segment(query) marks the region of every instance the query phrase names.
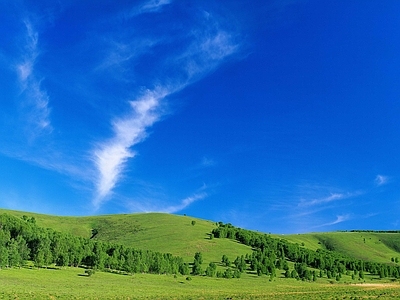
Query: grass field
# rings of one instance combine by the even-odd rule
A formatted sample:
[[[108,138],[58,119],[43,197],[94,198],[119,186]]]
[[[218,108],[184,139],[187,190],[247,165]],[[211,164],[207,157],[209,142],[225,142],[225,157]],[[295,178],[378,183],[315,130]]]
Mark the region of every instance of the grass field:
[[[344,275],[339,283],[321,277],[315,282],[305,282],[292,279],[283,279],[281,273],[271,282],[267,276],[259,277],[253,274],[243,274],[241,279],[225,279],[194,276],[189,282],[185,276],[140,274],[128,275],[99,272],[90,277],[84,276],[84,269],[68,267],[61,269],[36,269],[28,268],[0,270],[0,299],[7,299],[379,299],[400,299],[400,282],[385,281],[367,274],[364,282],[352,280],[350,275]],[[181,256],[188,262],[192,262],[195,251],[203,254],[203,268],[210,262],[220,262],[223,254],[234,260],[236,256],[252,252],[251,248],[228,239],[210,239],[210,232],[216,226],[214,222],[183,216],[164,214],[127,214],[84,217],[61,217],[0,209],[0,213],[9,213],[19,217],[26,215],[35,218],[38,225],[88,238],[92,236],[92,229],[98,229],[95,239],[112,242],[140,249],[157,251]],[[353,257],[379,262],[390,263],[392,257],[400,257],[400,234],[390,233],[332,232],[294,235],[272,235],[314,250],[324,248],[328,245],[337,251]],[[289,262],[290,268],[294,266]]]
[[[400,284],[375,280],[361,284],[339,283],[331,284],[326,280],[322,279],[314,283],[304,282],[293,279],[282,279],[278,278],[271,282],[266,276],[261,277],[249,275],[239,279],[221,279],[205,277],[192,277],[192,281],[187,281],[185,276],[139,274],[131,275],[124,275],[102,272],[98,272],[90,277],[84,276],[84,270],[79,268],[49,269],[34,269],[23,268],[19,269],[5,269],[0,271],[0,299],[7,299],[379,299],[400,299]]]

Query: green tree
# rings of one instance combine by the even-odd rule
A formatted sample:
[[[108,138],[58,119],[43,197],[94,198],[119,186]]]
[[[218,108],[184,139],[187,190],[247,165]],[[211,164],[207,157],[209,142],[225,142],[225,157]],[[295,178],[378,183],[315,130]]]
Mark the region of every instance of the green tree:
[[[231,263],[230,262],[229,258],[224,254],[222,257],[222,260],[221,260],[223,264],[227,267],[229,267]]]
[[[9,267],[20,266],[21,261],[21,257],[19,252],[18,250],[18,246],[17,242],[13,239],[12,238],[8,246],[8,259]]]
[[[182,263],[179,267],[179,273],[183,275],[188,275],[189,273],[189,265],[186,263]]]
[[[34,265],[38,268],[43,267],[45,261],[44,254],[44,253],[41,249],[37,251],[34,257]]]
[[[217,267],[215,263],[211,262],[210,262],[208,267],[207,267],[205,272],[206,274],[206,276],[210,277],[214,277],[216,273],[216,269]]]
[[[196,252],[194,258],[194,260],[198,262],[200,264],[204,263],[203,262],[203,260],[202,253],[200,252]]]
[[[9,254],[8,249],[4,246],[0,244],[0,268],[8,267],[9,263],[8,256]]]
[[[201,266],[197,260],[195,260],[192,268],[192,274],[195,275],[202,275],[203,273],[202,267]]]
[[[364,279],[364,274],[363,270],[360,270],[359,273],[359,277],[360,279]]]

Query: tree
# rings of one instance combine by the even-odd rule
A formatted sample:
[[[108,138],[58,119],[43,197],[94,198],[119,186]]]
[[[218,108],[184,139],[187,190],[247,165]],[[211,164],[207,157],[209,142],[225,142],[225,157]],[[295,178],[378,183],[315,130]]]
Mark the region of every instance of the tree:
[[[202,267],[201,266],[197,260],[195,260],[192,268],[192,274],[195,275],[202,275],[203,273]]]
[[[27,259],[28,260],[29,258],[30,250],[25,240],[22,236],[23,235],[19,235],[16,239],[15,241],[17,245],[17,249],[20,257],[19,266],[24,265]]]
[[[183,275],[188,275],[189,273],[189,265],[186,263],[184,263],[180,265],[179,268],[179,273],[181,273]]]
[[[43,266],[45,261],[44,256],[44,252],[41,250],[40,250],[35,254],[34,261],[34,265],[38,268]]]
[[[194,258],[194,260],[198,262],[200,264],[202,264],[203,260],[201,252],[196,252]]]
[[[233,277],[233,274],[231,269],[229,268],[227,268],[224,273],[223,277],[229,279]]]
[[[18,250],[18,246],[17,242],[13,239],[12,238],[8,246],[8,257],[9,267],[20,266],[21,261],[21,257]]]
[[[235,259],[234,263],[237,269],[241,272],[243,272],[246,268],[247,267],[243,254],[240,258],[239,256]]]
[[[291,278],[291,273],[289,269],[287,270],[286,270],[284,275],[286,279],[287,278]]]
[[[9,263],[8,262],[8,249],[4,246],[0,244],[0,268],[8,267]]]
[[[193,221],[192,219],[191,224],[193,227],[196,223],[196,221],[194,220]]]
[[[222,257],[222,262],[225,266],[229,267],[230,265],[230,261],[228,257],[224,254]]]
[[[216,273],[216,269],[217,267],[215,263],[211,262],[210,264],[209,262],[209,266],[206,269],[205,274],[206,272],[206,276],[210,277],[214,277]]]

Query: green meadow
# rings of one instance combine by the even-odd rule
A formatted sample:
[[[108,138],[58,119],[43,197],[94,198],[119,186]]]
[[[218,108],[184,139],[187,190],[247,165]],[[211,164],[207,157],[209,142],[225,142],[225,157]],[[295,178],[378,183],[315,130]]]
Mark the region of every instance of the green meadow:
[[[87,276],[83,268],[49,266],[49,268],[37,268],[29,261],[25,267],[4,268],[0,270],[0,299],[7,299],[379,299],[400,299],[400,285],[398,280],[391,278],[380,278],[376,275],[366,274],[364,279],[352,278],[350,273],[343,275],[339,281],[322,277],[313,282],[284,278],[284,270],[279,270],[274,278],[265,275],[259,276],[254,272],[248,271],[239,278],[230,279],[201,276],[163,274],[161,275],[136,273],[132,275],[121,271],[97,271],[91,276]],[[0,209],[0,213],[6,213],[19,217],[25,216],[34,217],[39,226],[87,238],[124,245],[138,249],[156,251],[181,256],[186,262],[191,263],[196,252],[201,252],[203,256],[203,267],[212,262],[216,263],[219,271],[224,269],[221,263],[222,254],[233,260],[240,255],[252,254],[253,249],[234,240],[225,238],[212,238],[210,233],[218,225],[214,222],[184,216],[165,214],[129,214],[83,217],[63,217]],[[289,235],[271,235],[313,250],[330,248],[335,251],[353,257],[370,261],[392,264],[391,258],[399,257],[400,233],[352,232],[332,232]],[[289,267],[293,269],[293,263],[289,261]]]
[[[286,279],[278,278],[270,282],[267,276],[258,277],[249,275],[239,279],[225,279],[202,277],[193,277],[189,282],[185,276],[140,274],[130,275],[116,274],[105,272],[97,272],[90,277],[84,276],[84,269],[67,267],[62,269],[54,269],[16,268],[0,270],[0,279],[1,285],[0,298],[5,299],[379,299],[400,299],[400,285],[397,283],[368,280],[362,284],[356,282],[330,283],[326,280],[314,283],[298,281],[294,279]]]

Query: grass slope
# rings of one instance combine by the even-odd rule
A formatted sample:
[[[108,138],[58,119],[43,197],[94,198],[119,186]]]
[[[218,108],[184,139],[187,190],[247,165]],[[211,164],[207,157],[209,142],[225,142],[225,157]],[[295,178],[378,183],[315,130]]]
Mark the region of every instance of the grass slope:
[[[251,248],[232,240],[222,239],[210,239],[209,235],[213,228],[215,228],[215,223],[209,221],[183,216],[168,214],[155,213],[141,214],[122,214],[82,217],[64,217],[0,209],[0,213],[8,213],[20,217],[24,215],[35,218],[38,225],[44,227],[88,238],[92,236],[92,229],[97,229],[98,233],[95,237],[95,239],[121,244],[139,249],[157,251],[165,253],[169,253],[183,257],[188,262],[192,262],[195,252],[202,252],[204,263],[215,262],[219,262],[223,254],[227,255],[232,261],[239,255],[244,255],[252,252]],[[196,221],[195,225],[192,225],[192,221]]]
[[[364,260],[385,263],[390,263],[392,257],[400,257],[400,233],[385,233],[363,232],[328,232],[326,233],[315,233],[291,235],[275,235],[273,236],[283,238],[291,242],[297,243],[311,249],[315,250],[319,248],[323,249],[327,248],[344,254],[353,257]]]
[[[213,261],[218,263],[224,253],[233,261],[237,255],[251,253],[251,249],[234,241],[225,239],[209,239],[209,234],[215,226],[214,222],[178,215],[154,213],[144,214],[122,214],[82,217],[64,217],[0,209],[0,213],[9,213],[20,217],[24,215],[35,217],[39,226],[52,228],[58,231],[65,232],[85,237],[90,237],[94,228],[99,231],[95,238],[100,240],[113,242],[140,249],[166,252],[181,256],[187,261],[192,261],[195,252],[202,252],[205,263]],[[275,237],[282,238],[313,250],[331,248],[346,255],[357,258],[377,262],[390,263],[392,257],[400,257],[400,233],[348,232],[329,232],[325,233],[316,233],[289,235],[271,235]],[[195,226],[191,225],[192,220],[196,221]]]

